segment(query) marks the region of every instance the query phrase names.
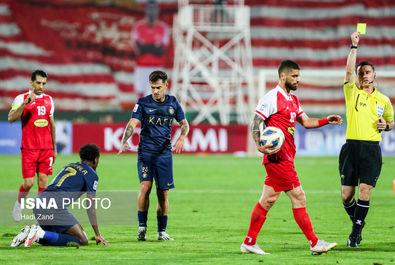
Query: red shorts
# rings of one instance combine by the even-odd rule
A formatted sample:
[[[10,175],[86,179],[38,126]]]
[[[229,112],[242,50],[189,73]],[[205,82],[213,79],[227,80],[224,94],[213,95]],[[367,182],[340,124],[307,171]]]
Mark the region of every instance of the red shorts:
[[[43,173],[47,175],[52,175],[53,170],[52,166],[53,162],[53,149],[21,149],[22,165],[22,172],[23,178],[33,178],[36,173]]]
[[[265,180],[265,185],[271,186],[277,192],[290,190],[297,187],[301,185],[300,183],[292,161],[282,161],[279,163],[270,163],[264,164],[267,172],[267,176]]]

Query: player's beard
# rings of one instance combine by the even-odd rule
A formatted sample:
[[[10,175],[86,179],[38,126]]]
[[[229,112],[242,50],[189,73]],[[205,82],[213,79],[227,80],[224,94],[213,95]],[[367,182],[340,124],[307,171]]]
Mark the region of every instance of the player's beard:
[[[290,82],[286,81],[285,84],[285,86],[288,92],[291,91],[296,91],[297,89],[298,83],[293,84]]]
[[[37,95],[41,95],[42,94],[44,90],[38,89],[33,89],[33,93]]]

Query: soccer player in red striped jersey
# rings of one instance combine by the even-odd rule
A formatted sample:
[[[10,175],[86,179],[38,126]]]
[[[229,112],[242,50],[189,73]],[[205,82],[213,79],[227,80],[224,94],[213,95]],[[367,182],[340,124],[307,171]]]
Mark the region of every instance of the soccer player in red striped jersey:
[[[331,115],[322,119],[309,118],[303,111],[296,96],[290,92],[297,90],[300,77],[300,68],[298,64],[290,60],[286,60],[281,63],[278,70],[280,80],[278,85],[261,98],[255,111],[255,115],[251,125],[251,132],[258,151],[264,154],[263,161],[267,173],[261,197],[253,210],[249,229],[246,237],[240,248],[242,253],[268,254],[261,249],[256,242],[257,237],[260,230],[265,221],[268,212],[283,191],[287,194],[291,201],[295,220],[309,241],[312,254],[319,254],[326,252],[335,247],[338,243],[329,243],[323,240],[319,240],[315,234],[308,213],[306,212],[305,195],[294,167],[294,159],[296,151],[294,140],[295,122],[297,121],[304,127],[308,129],[320,127],[328,124],[336,124],[340,125],[342,121],[341,117],[337,115]],[[262,123],[264,126],[273,126],[281,129],[285,137],[284,145],[280,148],[273,148],[271,144],[260,146],[260,132],[259,128]]]
[[[46,188],[48,175],[52,174],[52,166],[57,155],[55,136],[55,123],[53,115],[54,111],[54,104],[51,96],[43,93],[46,87],[47,79],[47,74],[41,70],[35,70],[31,75],[31,80],[30,82],[31,88],[28,92],[18,95],[14,100],[8,116],[8,121],[12,123],[20,119],[22,124],[22,135],[21,152],[23,183],[19,189],[18,198],[14,205],[13,216],[15,221],[21,221],[21,207],[20,202],[22,198],[26,197],[34,183],[35,174],[37,173],[38,177],[38,194]]]

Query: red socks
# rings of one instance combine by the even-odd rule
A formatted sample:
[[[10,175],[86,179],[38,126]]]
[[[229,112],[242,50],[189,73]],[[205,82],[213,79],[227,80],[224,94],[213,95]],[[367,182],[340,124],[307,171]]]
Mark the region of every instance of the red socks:
[[[38,196],[43,190],[47,187],[38,187]]]
[[[255,206],[252,213],[251,218],[250,224],[247,235],[246,240],[245,238],[244,243],[248,245],[252,245],[256,244],[256,239],[266,219],[266,214],[267,216],[268,211],[262,207],[262,205],[258,202]],[[301,208],[294,208],[293,213],[295,220],[305,235],[309,242],[311,246],[315,246],[317,244],[318,240],[313,230],[312,224],[308,214],[305,207]]]
[[[315,234],[312,226],[311,221],[305,207],[301,208],[293,208],[293,213],[295,220],[305,235],[309,242],[312,247],[314,247],[318,241],[318,239]]]
[[[25,190],[23,186],[23,184],[22,184],[19,189],[18,198],[18,202],[21,202],[21,198],[25,198],[28,194],[30,190],[29,188],[29,190]],[[38,194],[39,194],[47,187],[38,187]]]
[[[25,198],[29,192],[30,188],[29,190],[25,190],[22,184],[19,189],[18,197],[18,201],[19,203],[21,202],[21,198]]]
[[[266,214],[267,216],[268,211],[262,207],[262,205],[258,202],[255,206],[252,212],[250,224],[248,231],[247,236],[244,242],[244,243],[248,245],[252,245],[256,244],[256,239],[260,230],[266,219]]]

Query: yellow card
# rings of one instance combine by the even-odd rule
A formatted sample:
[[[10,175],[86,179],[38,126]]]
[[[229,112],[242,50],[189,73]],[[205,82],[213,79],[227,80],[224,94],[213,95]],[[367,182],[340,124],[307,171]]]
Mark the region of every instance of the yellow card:
[[[359,32],[361,34],[366,34],[366,23],[357,23],[357,32]]]

